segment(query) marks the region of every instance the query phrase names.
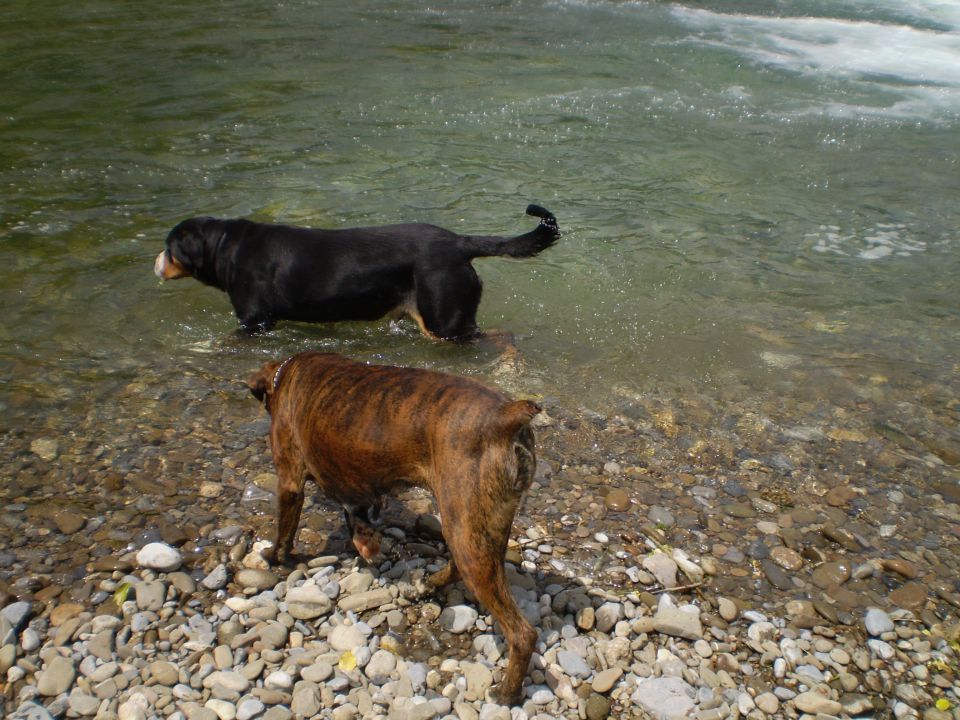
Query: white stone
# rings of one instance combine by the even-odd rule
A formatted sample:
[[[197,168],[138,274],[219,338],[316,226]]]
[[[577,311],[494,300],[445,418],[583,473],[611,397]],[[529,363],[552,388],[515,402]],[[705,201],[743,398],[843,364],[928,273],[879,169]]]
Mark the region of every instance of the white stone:
[[[630,699],[657,720],[664,720],[690,716],[694,709],[695,689],[679,678],[655,678],[640,681]]]
[[[333,629],[328,637],[328,641],[332,648],[340,652],[352,651],[364,644],[365,640],[364,636],[360,630],[354,625],[339,625],[333,628]]]
[[[235,720],[236,716],[236,708],[232,703],[219,699],[211,698],[205,703],[204,707],[214,712],[220,720]]]
[[[386,650],[380,649],[375,652],[366,664],[364,668],[364,674],[374,682],[383,682],[397,669],[397,659],[394,654]]]
[[[439,619],[439,623],[442,628],[447,631],[455,634],[459,634],[474,628],[478,617],[478,613],[476,609],[466,605],[447,606],[442,612]]]
[[[147,544],[136,554],[136,562],[142,567],[153,569],[163,572],[170,572],[179,568],[182,563],[182,557],[179,551],[172,547],[163,543],[156,542]]]

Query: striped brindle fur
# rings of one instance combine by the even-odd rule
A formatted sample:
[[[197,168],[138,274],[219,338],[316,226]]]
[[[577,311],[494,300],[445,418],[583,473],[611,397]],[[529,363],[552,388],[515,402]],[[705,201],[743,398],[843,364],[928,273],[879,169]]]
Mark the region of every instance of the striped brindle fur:
[[[278,523],[276,543],[266,554],[270,562],[289,562],[303,504],[305,482],[311,478],[328,497],[342,504],[356,549],[368,560],[380,552],[375,527],[384,496],[402,485],[417,485],[433,492],[441,517],[443,535],[450,552],[450,562],[427,580],[428,587],[435,589],[459,578],[499,622],[510,648],[509,664],[498,691],[501,701],[516,702],[538,634],[517,608],[505,577],[504,560],[512,523],[523,494],[532,480],[536,462],[531,420],[541,409],[529,400],[512,401],[499,392],[467,378],[425,370],[364,364],[333,354],[303,352],[283,362],[269,362],[247,381],[252,393],[264,403],[272,418],[270,441],[278,478]]]

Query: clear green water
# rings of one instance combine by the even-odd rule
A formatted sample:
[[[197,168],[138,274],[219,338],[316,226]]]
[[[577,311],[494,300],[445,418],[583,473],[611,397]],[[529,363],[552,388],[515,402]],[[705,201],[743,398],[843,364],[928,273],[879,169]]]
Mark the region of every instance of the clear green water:
[[[169,228],[186,216],[210,214],[333,227],[418,220],[473,233],[510,234],[533,224],[521,214],[528,201],[554,210],[566,234],[559,245],[534,260],[478,260],[485,287],[481,324],[515,331],[528,365],[506,385],[603,411],[621,394],[648,392],[810,397],[856,395],[869,379],[907,388],[931,383],[955,398],[960,340],[960,166],[960,14],[944,3],[780,3],[728,2],[682,5],[606,2],[281,2],[8,2],[0,8],[0,301],[0,398],[5,430],[27,424],[65,428],[92,405],[113,403],[119,389],[144,377],[155,398],[177,397],[194,377],[225,393],[241,392],[237,381],[266,358],[317,346],[365,358],[473,373],[494,381],[495,357],[483,351],[435,344],[390,323],[317,326],[286,324],[265,337],[239,339],[226,296],[189,280],[160,287],[151,266]]]

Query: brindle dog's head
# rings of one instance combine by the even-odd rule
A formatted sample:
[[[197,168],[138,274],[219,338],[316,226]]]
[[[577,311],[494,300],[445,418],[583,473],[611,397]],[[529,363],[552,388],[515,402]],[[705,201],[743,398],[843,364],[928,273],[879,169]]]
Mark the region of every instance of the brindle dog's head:
[[[249,377],[246,383],[248,388],[257,400],[264,403],[265,408],[270,412],[271,406],[271,400],[277,386],[278,372],[284,363],[280,361],[270,361],[265,364],[257,371]]]

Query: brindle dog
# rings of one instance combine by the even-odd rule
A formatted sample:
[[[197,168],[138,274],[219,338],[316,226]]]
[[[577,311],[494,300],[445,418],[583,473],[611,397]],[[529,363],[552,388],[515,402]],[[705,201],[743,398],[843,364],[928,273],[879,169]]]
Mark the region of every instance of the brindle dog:
[[[461,577],[469,590],[498,620],[509,645],[509,664],[497,694],[503,703],[517,702],[537,636],[535,629],[519,612],[505,578],[504,559],[513,519],[524,492],[531,483],[536,463],[531,420],[541,408],[527,400],[513,401],[496,391],[466,378],[417,369],[369,365],[332,354],[305,351],[282,362],[269,362],[249,379],[248,386],[272,416],[270,441],[278,476],[278,528],[275,546],[265,555],[269,561],[284,563],[291,557],[308,478],[314,480],[325,494],[343,505],[357,550],[367,559],[379,552],[374,528],[383,496],[402,484],[422,486],[432,491],[440,511],[443,535],[451,554],[450,563],[427,579],[428,588],[437,588]]]

